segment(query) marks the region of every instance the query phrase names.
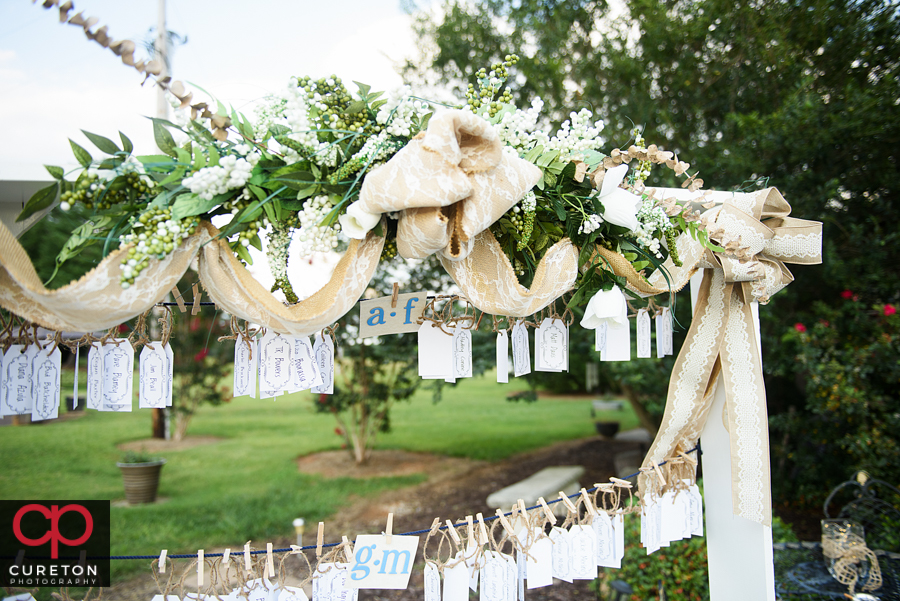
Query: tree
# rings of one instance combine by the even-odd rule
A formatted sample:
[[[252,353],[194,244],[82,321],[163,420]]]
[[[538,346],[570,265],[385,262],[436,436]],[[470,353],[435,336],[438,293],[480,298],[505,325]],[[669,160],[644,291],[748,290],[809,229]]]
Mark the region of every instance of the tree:
[[[449,81],[464,81],[479,67],[512,52],[520,55],[516,92],[520,106],[539,95],[557,120],[586,105],[605,121],[610,148],[627,146],[634,123],[640,124],[646,141],[674,151],[700,171],[708,188],[725,188],[776,185],[793,206],[793,216],[824,221],[824,263],[813,270],[797,269],[797,279],[763,311],[763,344],[770,414],[793,412],[794,420],[773,420],[773,440],[788,440],[787,446],[775,445],[773,483],[784,483],[783,498],[795,497],[802,484],[822,495],[850,469],[866,467],[892,482],[900,481],[900,465],[866,466],[858,456],[849,462],[808,465],[797,452],[806,418],[832,419],[807,381],[808,373],[795,347],[779,344],[796,323],[816,323],[841,310],[841,291],[850,289],[866,307],[897,303],[899,292],[900,242],[895,224],[900,220],[900,182],[895,147],[900,137],[900,73],[900,14],[897,3],[878,0],[792,0],[737,4],[726,0],[633,0],[622,15],[612,16],[603,1],[495,0],[472,4],[449,0],[435,13],[418,15],[418,32],[427,51],[420,62],[407,65],[407,78],[433,67]],[[866,445],[866,430],[835,422],[831,445],[849,433]],[[886,398],[888,412],[900,409],[897,393]],[[672,185],[664,172],[648,184]]]

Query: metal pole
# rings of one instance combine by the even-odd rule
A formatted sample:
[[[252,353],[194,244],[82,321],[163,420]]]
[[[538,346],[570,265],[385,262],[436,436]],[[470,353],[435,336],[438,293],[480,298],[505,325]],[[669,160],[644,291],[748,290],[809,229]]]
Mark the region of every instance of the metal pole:
[[[162,67],[159,79],[162,79],[169,75],[169,71],[167,63],[168,59],[168,41],[166,21],[166,0],[158,0],[157,34],[155,44],[155,59],[159,61]],[[161,87],[157,87],[157,117],[167,119],[169,106],[165,94],[165,90]]]

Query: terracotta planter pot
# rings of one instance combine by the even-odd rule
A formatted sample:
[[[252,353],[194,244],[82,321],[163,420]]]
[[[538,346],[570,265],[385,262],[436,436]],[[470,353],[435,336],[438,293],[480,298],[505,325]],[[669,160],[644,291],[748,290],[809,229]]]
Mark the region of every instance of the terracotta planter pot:
[[[155,502],[156,498],[161,470],[166,462],[165,458],[154,462],[142,463],[116,463],[122,473],[126,499],[130,505]]]

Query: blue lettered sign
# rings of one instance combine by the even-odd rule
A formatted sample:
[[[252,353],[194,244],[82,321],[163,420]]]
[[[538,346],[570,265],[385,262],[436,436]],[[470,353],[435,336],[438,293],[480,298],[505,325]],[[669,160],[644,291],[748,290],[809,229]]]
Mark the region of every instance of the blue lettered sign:
[[[388,296],[369,300],[360,301],[360,337],[369,337],[387,334],[417,332],[420,325],[418,321],[422,314],[427,300],[427,292],[415,292],[398,295],[396,304],[392,307],[392,297]]]
[[[353,548],[353,559],[348,568],[349,576],[346,581],[346,587],[360,589],[406,589],[415,559],[419,538],[415,536],[391,536],[391,545],[387,544],[385,535],[358,535]]]

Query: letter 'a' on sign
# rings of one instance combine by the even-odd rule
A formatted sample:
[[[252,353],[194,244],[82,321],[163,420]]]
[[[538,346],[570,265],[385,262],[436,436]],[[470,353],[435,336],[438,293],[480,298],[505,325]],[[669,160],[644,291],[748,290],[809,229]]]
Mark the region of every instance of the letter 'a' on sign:
[[[388,296],[369,300],[360,301],[360,338],[391,334],[417,332],[419,328],[418,320],[422,316],[427,300],[427,292],[415,292],[398,295],[396,303],[392,303],[392,297]]]
[[[385,535],[358,535],[353,548],[354,554],[348,568],[347,588],[360,589],[406,589],[415,560],[419,537],[392,535],[391,544],[387,544]]]

